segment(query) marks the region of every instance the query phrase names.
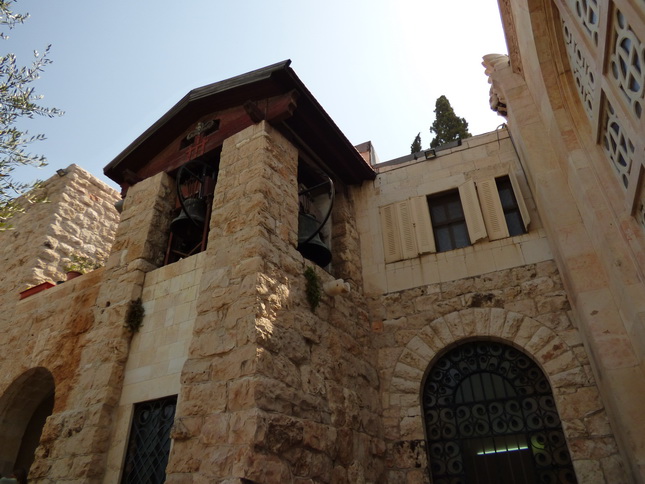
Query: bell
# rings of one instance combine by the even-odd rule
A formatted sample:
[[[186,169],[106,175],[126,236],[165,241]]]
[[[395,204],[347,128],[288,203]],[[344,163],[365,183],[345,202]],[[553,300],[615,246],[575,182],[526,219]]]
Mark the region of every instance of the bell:
[[[321,267],[327,266],[331,260],[331,250],[324,244],[320,238],[320,233],[317,233],[311,240],[307,241],[311,235],[319,228],[320,224],[315,217],[309,214],[299,213],[299,219],[298,242],[298,250],[306,259],[310,260]]]
[[[172,233],[189,240],[198,240],[202,237],[205,220],[206,209],[205,200],[197,198],[189,198],[184,201],[184,210],[171,222],[170,229]]]

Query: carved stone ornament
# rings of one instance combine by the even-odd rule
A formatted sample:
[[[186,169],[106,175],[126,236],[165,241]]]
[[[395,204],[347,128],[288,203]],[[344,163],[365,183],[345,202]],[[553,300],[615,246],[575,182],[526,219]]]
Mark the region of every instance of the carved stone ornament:
[[[491,86],[489,94],[489,103],[492,110],[503,116],[507,116],[507,107],[505,97],[496,87],[492,75],[497,70],[508,66],[510,62],[509,56],[501,54],[489,54],[484,56],[482,64],[485,68],[485,72],[488,77],[488,81]]]

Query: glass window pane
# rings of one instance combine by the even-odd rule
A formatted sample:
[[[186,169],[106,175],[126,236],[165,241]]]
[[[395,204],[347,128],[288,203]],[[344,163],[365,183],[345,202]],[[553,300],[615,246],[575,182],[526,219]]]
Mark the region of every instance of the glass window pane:
[[[448,213],[448,217],[452,220],[463,218],[463,212],[462,208],[461,203],[458,197],[456,199],[450,200],[446,205]]]
[[[453,190],[449,192],[441,195],[428,198],[437,251],[442,252],[470,245],[464,214],[458,190]]]
[[[431,218],[434,223],[439,224],[443,224],[446,220],[446,214],[444,206],[437,203],[435,203],[430,205]]]
[[[450,234],[450,230],[448,226],[435,229],[435,240],[437,249],[439,252],[443,251],[452,250],[453,248],[451,239]]]
[[[529,357],[510,346],[488,341],[470,341],[453,348],[434,363],[425,382],[422,394],[432,482],[445,483],[528,484],[547,483],[577,484],[576,479],[552,393],[545,375]]]
[[[505,186],[499,187],[499,193],[501,204],[504,209],[511,209],[516,207],[516,204],[512,188],[510,184]]]
[[[505,213],[505,217],[508,228],[509,234],[510,236],[514,236],[523,234],[526,232],[524,226],[519,210],[516,210],[508,213]]]
[[[455,248],[460,248],[465,247],[470,245],[470,241],[467,229],[465,222],[463,222],[458,224],[452,225],[455,244]]]

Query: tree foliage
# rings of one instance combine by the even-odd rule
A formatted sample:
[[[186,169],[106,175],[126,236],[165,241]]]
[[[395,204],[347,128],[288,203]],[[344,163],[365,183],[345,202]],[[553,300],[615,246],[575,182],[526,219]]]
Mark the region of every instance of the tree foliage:
[[[411,154],[417,153],[421,151],[422,151],[422,143],[421,139],[420,132],[419,132],[411,145]]]
[[[466,120],[457,116],[451,106],[449,100],[443,95],[436,100],[434,114],[435,112],[435,120],[430,128],[430,132],[436,134],[430,145],[433,148],[454,141],[472,136],[468,131],[468,124]]]
[[[55,108],[47,108],[38,103],[43,97],[35,94],[32,83],[38,79],[45,66],[52,62],[48,57],[50,45],[42,53],[35,51],[32,64],[27,66],[19,66],[15,54],[9,53],[0,58],[0,231],[9,228],[8,219],[23,208],[23,204],[15,202],[16,197],[23,196],[23,202],[27,203],[35,201],[25,193],[35,186],[14,180],[13,171],[20,166],[32,166],[41,167],[47,164],[44,156],[31,154],[26,149],[29,144],[45,139],[43,134],[32,135],[16,126],[19,121],[26,118],[30,119],[39,116],[51,117],[61,115],[62,111]],[[0,0],[0,40],[7,40],[7,32],[28,19],[28,14],[13,13],[15,0]]]

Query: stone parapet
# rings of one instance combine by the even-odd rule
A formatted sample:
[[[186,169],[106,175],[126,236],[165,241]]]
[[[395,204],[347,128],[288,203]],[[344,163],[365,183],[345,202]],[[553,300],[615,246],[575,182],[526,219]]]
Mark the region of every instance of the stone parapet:
[[[63,268],[73,254],[83,256],[93,260],[105,260],[111,248],[119,216],[113,205],[119,198],[118,193],[76,165],[69,165],[64,176],[55,175],[44,182],[35,192],[36,197],[46,202],[27,205],[24,213],[17,214],[10,221],[13,228],[0,233],[0,243],[3,248],[0,261],[3,270],[0,276],[0,302],[5,306],[13,297],[6,299],[8,295],[45,281],[54,282],[65,279]]]

